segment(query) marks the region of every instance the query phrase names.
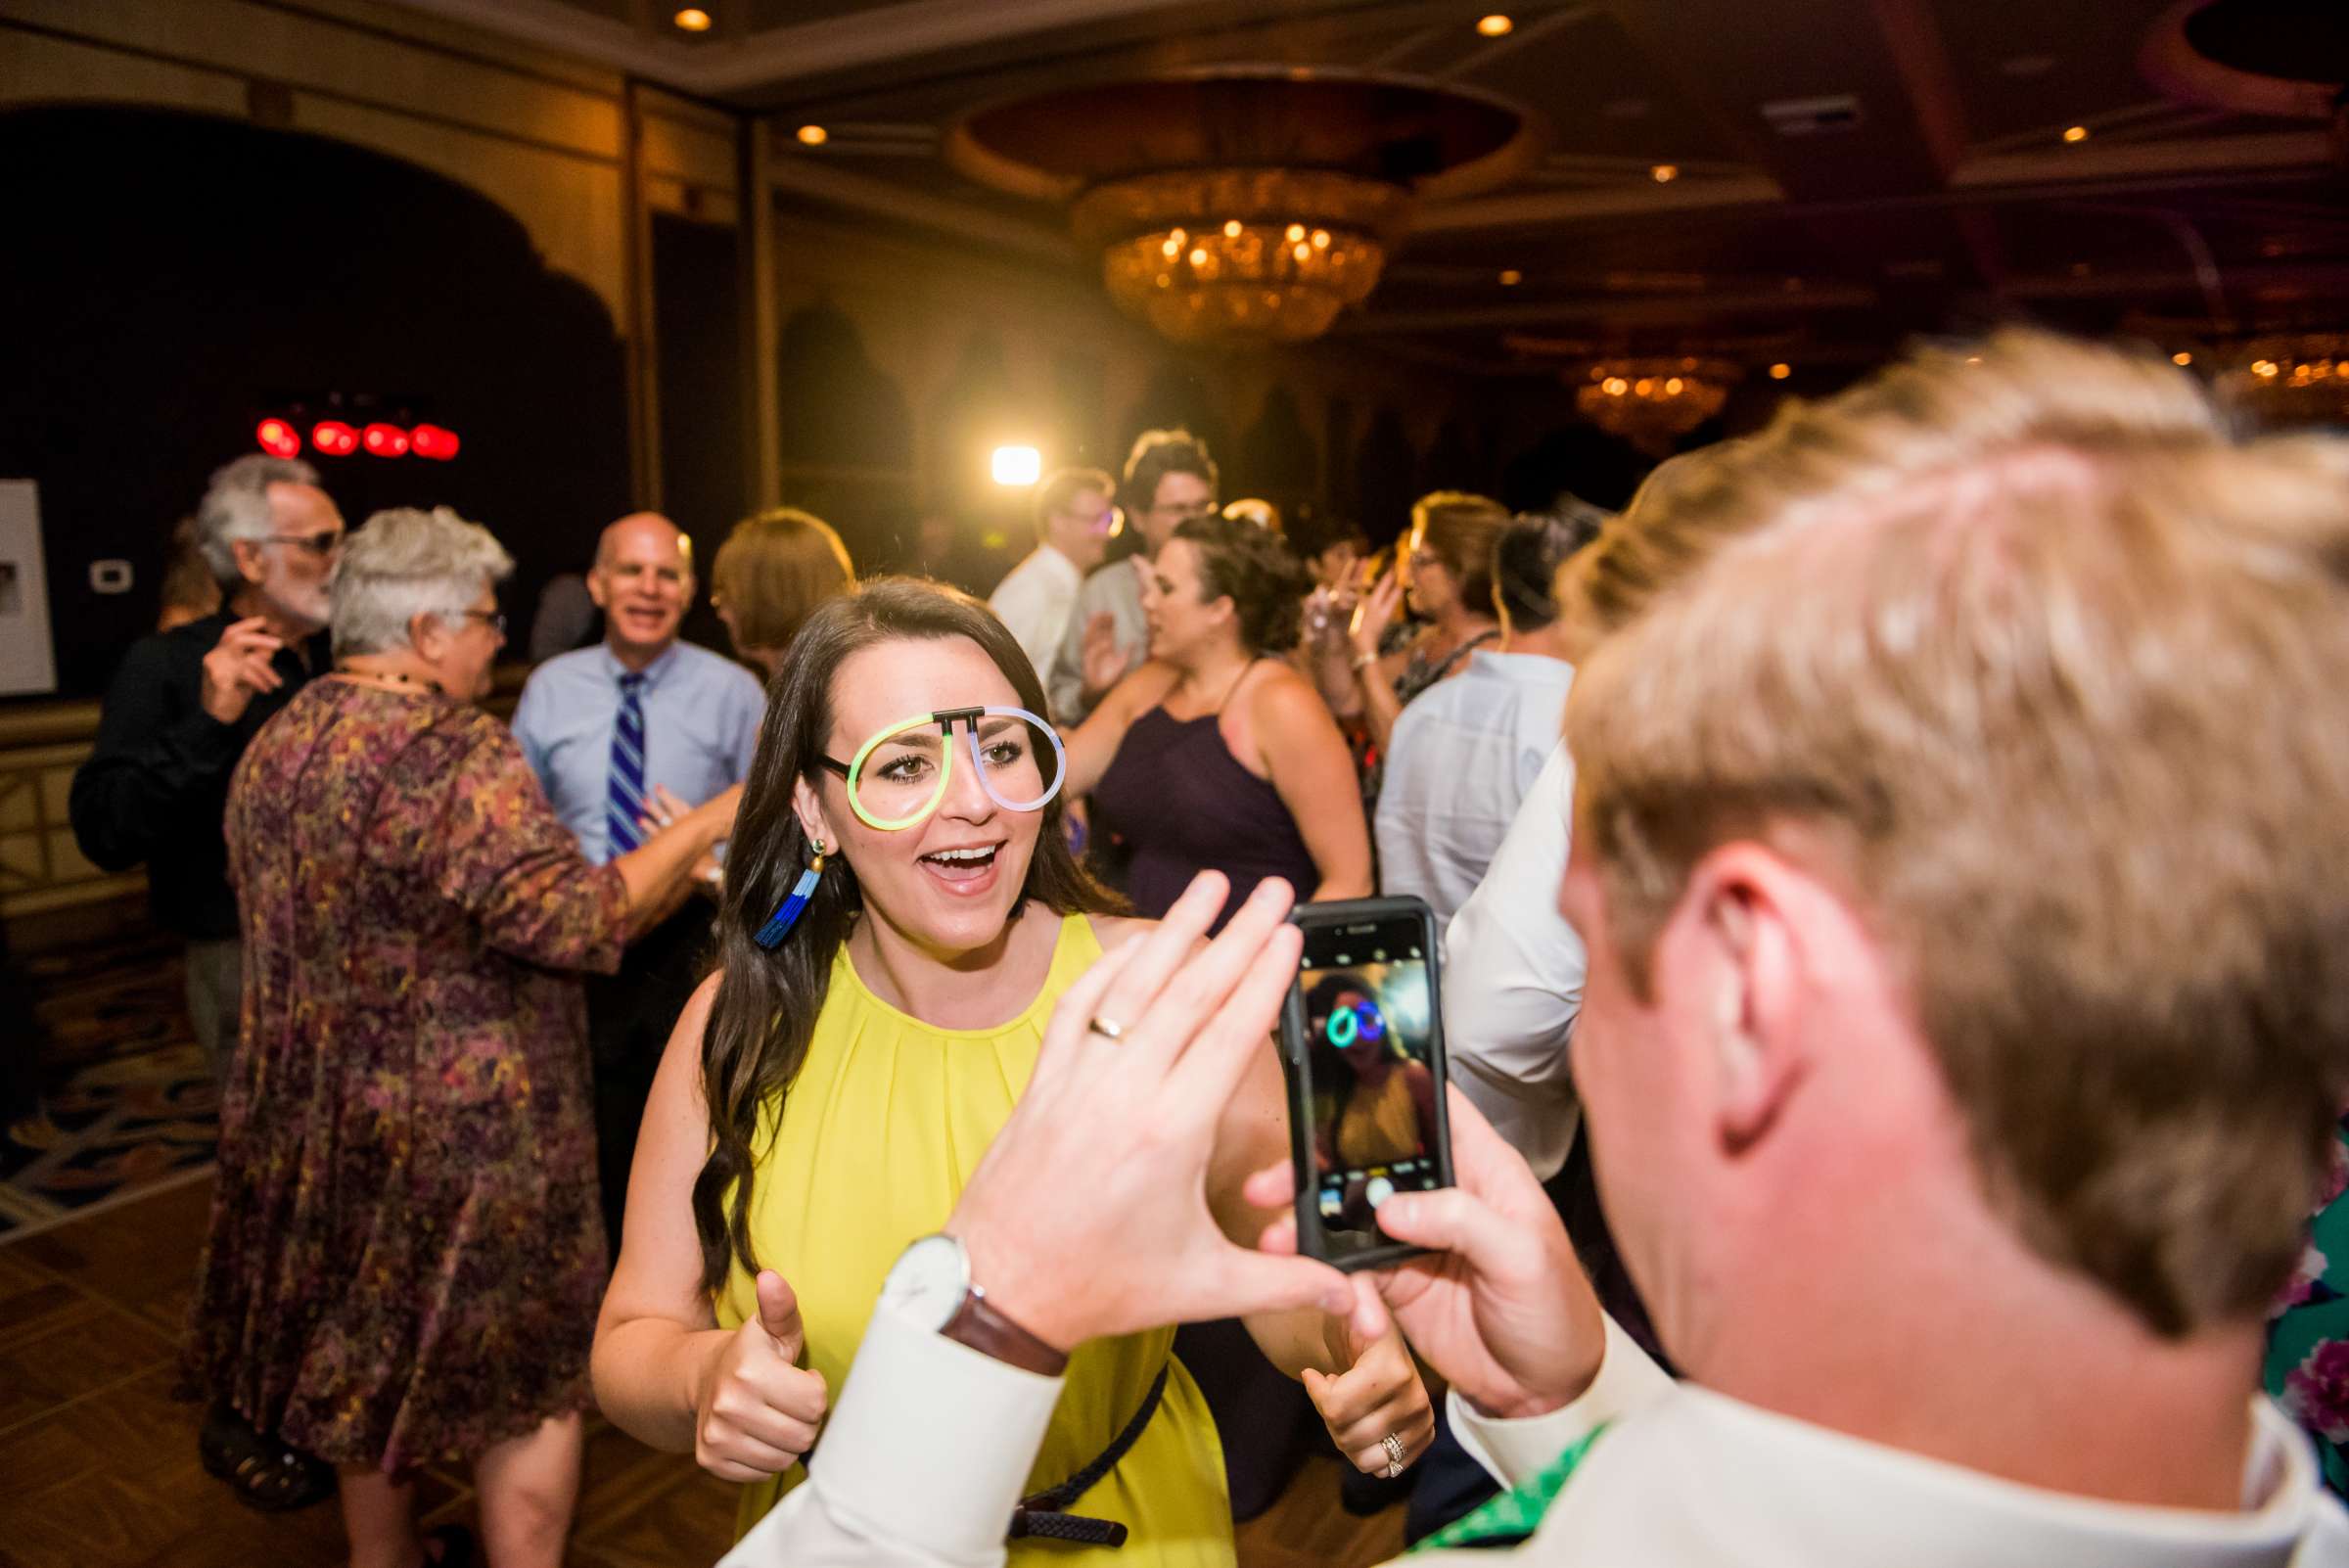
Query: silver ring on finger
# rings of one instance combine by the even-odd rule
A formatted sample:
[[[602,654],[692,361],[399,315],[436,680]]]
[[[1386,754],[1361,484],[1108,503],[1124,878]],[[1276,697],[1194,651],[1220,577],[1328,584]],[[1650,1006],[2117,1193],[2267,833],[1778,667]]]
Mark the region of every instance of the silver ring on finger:
[[[1086,1026],[1087,1031],[1100,1036],[1114,1042],[1119,1042],[1126,1031],[1126,1026],[1096,1015],[1088,1019]]]
[[[1381,1443],[1387,1453],[1390,1461],[1383,1473],[1384,1477],[1391,1479],[1399,1476],[1404,1472],[1406,1450],[1397,1434],[1391,1432],[1381,1439]]]

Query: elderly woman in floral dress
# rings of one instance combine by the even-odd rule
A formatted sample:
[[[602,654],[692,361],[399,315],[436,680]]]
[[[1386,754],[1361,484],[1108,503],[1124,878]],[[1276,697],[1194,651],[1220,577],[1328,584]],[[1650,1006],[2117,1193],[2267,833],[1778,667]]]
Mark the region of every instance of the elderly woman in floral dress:
[[[589,1347],[606,1273],[578,970],[614,970],[623,942],[675,907],[694,862],[731,827],[735,793],[719,797],[603,868],[583,860],[503,724],[478,709],[504,633],[493,591],[512,562],[488,531],[443,510],[380,512],[346,544],[333,587],[334,676],[311,683],[253,739],[232,783],[225,825],[246,945],[243,1031],[224,1098],[218,1183],[186,1360],[192,1392],[226,1401],[254,1425],[336,1465],[353,1568],[409,1568],[470,1556],[463,1532],[417,1533],[410,1478],[427,1461],[468,1461],[476,1471],[488,1560],[498,1568],[560,1563],[577,1485]]]

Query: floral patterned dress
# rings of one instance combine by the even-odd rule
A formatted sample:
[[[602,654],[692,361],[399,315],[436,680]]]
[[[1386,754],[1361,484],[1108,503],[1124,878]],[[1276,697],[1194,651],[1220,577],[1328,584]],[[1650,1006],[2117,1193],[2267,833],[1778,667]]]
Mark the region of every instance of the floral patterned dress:
[[[464,1460],[588,1403],[587,1355],[606,1272],[581,991],[574,970],[617,968],[626,899],[619,872],[584,861],[506,728],[491,716],[451,700],[325,679],[306,687],[253,741],[232,780],[225,825],[245,942],[244,1022],[223,1103],[218,1183],[186,1352],[187,1393],[230,1400],[247,1420],[324,1459],[400,1472],[430,1460]]]
[[[2329,1176],[2314,1216],[2300,1268],[2272,1312],[2265,1374],[2266,1391],[2314,1437],[2326,1482],[2336,1493],[2349,1494],[2349,1113],[2337,1124]]]

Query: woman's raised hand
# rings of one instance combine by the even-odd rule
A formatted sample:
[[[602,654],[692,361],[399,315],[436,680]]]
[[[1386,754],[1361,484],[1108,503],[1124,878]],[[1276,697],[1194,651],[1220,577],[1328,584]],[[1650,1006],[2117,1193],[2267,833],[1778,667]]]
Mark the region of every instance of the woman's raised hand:
[[[1118,646],[1114,617],[1107,612],[1097,612],[1088,619],[1082,642],[1082,666],[1083,691],[1096,695],[1105,693],[1125,675],[1128,664],[1125,654]]]
[[[1381,640],[1388,627],[1394,621],[1402,605],[1404,588],[1399,575],[1391,572],[1380,577],[1356,606],[1349,629],[1349,636],[1359,658],[1376,659],[1379,655]]]
[[[756,1278],[758,1314],[731,1334],[704,1363],[694,1394],[696,1460],[723,1480],[747,1484],[784,1472],[811,1448],[828,1404],[827,1390],[820,1374],[795,1365],[804,1348],[804,1333],[795,1293],[779,1273],[766,1269]]]

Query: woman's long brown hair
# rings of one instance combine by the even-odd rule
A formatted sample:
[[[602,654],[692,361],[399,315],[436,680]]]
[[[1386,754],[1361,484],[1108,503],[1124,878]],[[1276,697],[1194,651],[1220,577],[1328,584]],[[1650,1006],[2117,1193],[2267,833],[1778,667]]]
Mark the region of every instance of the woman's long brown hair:
[[[758,1163],[754,1140],[761,1107],[780,1102],[804,1064],[838,951],[862,904],[859,888],[845,858],[831,857],[805,910],[778,947],[763,949],[752,938],[791,891],[813,855],[793,807],[794,785],[803,776],[820,788],[824,751],[834,720],[833,686],[844,662],[864,648],[892,640],[969,639],[985,651],[1032,713],[1046,711],[1041,685],[1017,641],[984,605],[957,590],[924,579],[885,576],[820,606],[798,632],[774,680],[729,850],[717,939],[721,979],[702,1043],[702,1079],[713,1146],[693,1187],[692,1205],[707,1289],[719,1289],[733,1261],[757,1273],[747,1223]],[[1064,800],[1057,796],[1042,809],[1038,838],[1013,916],[1031,899],[1057,913],[1116,911],[1115,899],[1078,865],[1063,836]]]

